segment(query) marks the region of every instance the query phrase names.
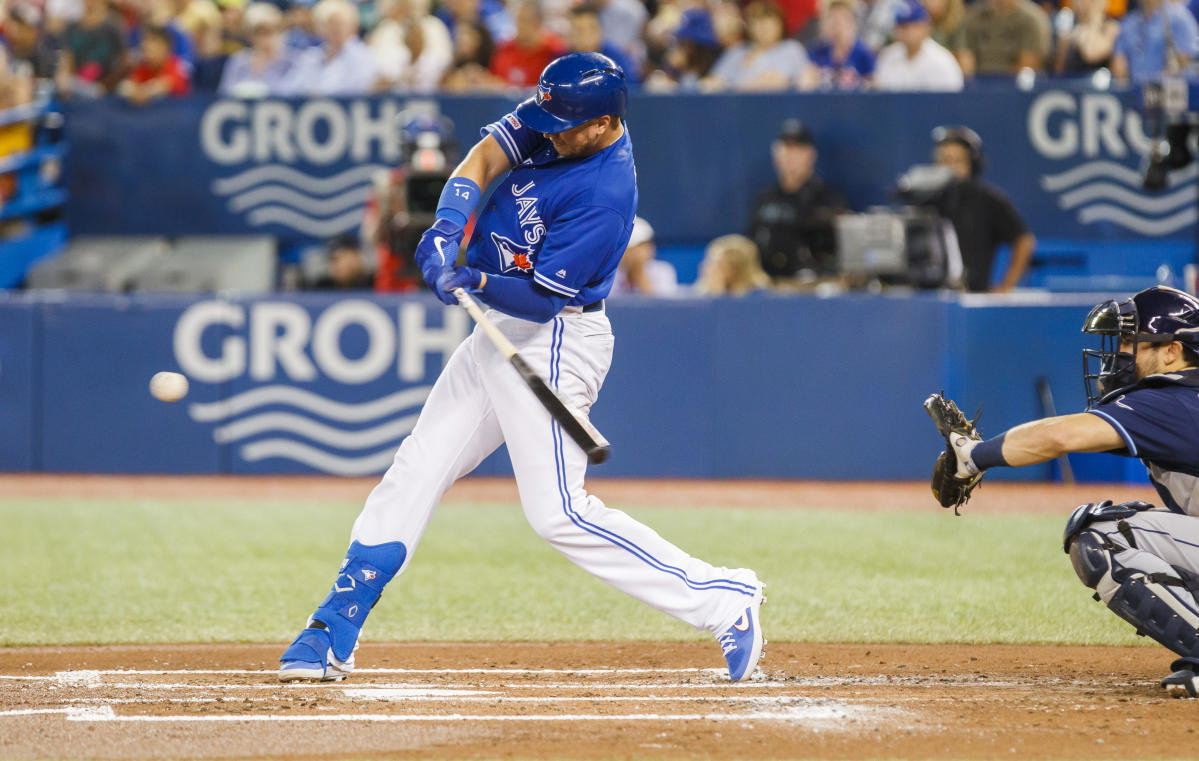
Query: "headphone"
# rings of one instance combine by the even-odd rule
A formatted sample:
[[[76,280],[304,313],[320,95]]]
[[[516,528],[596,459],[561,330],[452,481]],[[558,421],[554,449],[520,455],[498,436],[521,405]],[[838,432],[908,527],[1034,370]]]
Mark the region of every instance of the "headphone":
[[[955,126],[939,126],[932,130],[931,138],[935,147],[947,142],[953,142],[966,148],[969,154],[972,178],[976,178],[984,171],[985,165],[982,139],[975,131],[965,126],[959,125]]]

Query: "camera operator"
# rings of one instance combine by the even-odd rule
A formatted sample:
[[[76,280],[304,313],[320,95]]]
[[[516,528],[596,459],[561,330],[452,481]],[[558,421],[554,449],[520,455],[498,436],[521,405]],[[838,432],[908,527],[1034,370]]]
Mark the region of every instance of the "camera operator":
[[[1026,271],[1034,249],[1036,241],[1006,195],[997,188],[979,181],[984,164],[982,139],[972,130],[963,126],[941,126],[932,131],[936,164],[946,168],[951,174],[951,180],[932,198],[931,203],[943,217],[951,222],[957,237],[965,273],[965,286],[968,291],[1005,293],[1012,290]],[[1002,244],[1011,244],[1010,264],[998,285],[991,287],[991,273],[997,248]]]

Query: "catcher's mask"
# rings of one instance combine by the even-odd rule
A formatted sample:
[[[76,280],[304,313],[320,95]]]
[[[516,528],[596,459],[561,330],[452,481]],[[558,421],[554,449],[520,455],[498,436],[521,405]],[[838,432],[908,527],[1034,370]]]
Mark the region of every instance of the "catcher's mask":
[[[1139,344],[1146,343],[1159,345],[1179,340],[1186,348],[1199,349],[1199,300],[1189,294],[1169,287],[1155,286],[1123,301],[1109,300],[1094,307],[1084,321],[1083,332],[1101,337],[1100,349],[1083,349],[1083,371],[1088,408],[1094,407],[1107,394],[1138,382],[1136,360]],[[1132,352],[1120,351],[1121,342],[1131,342]]]

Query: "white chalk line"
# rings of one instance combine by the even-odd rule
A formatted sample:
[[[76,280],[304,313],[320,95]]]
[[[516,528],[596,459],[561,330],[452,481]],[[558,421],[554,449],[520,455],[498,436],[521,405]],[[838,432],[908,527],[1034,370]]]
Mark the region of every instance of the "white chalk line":
[[[568,702],[596,703],[649,702],[677,703],[696,702],[717,702],[784,705],[820,702],[827,702],[828,698],[814,698],[803,696],[670,696],[653,695],[606,696],[512,696],[499,693],[480,694],[467,691],[467,694],[441,694],[437,691],[399,691],[345,690],[345,698],[386,702],[466,702],[497,703],[542,703],[546,704]],[[73,698],[63,701],[73,704],[96,705],[151,705],[164,702],[178,704],[218,704],[237,705],[246,702],[262,703],[281,702],[281,698],[256,697],[243,700],[228,700],[210,697],[191,697],[187,698]],[[35,709],[47,711],[52,709]]]
[[[451,694],[413,694],[417,691],[403,690],[343,690],[346,698],[390,702],[474,702],[497,703],[620,702],[710,702],[719,701],[728,702],[770,704],[809,703],[820,699],[803,696],[750,695],[740,696],[672,696],[650,695],[558,696],[514,696],[492,693],[487,696],[467,693],[463,695]]]
[[[117,715],[110,706],[101,708],[54,710],[58,713],[65,713],[67,721],[136,723],[253,722],[300,723],[311,722],[399,723],[418,722],[565,722],[600,721],[638,722],[648,721],[665,722],[690,721],[808,721],[849,718],[850,711],[830,706],[821,706],[790,709],[786,713],[764,712],[697,714],[536,714],[504,715],[438,714],[411,714],[407,715],[385,714],[281,715],[250,714],[246,715]]]
[[[723,668],[640,668],[618,669],[517,669],[493,668],[449,669],[360,668],[356,668],[354,674],[444,674],[448,675],[467,674],[522,674],[533,675],[554,674],[567,675],[576,674],[583,675],[685,673],[721,675],[727,673]],[[58,678],[62,675],[171,675],[175,674],[224,675],[257,675],[278,674],[277,669],[188,669],[166,670],[110,669],[98,670],[59,671],[55,675],[1,678]]]
[[[725,689],[734,691],[795,686],[788,682],[759,682],[714,684],[678,682],[651,684],[644,683],[600,684],[584,682],[567,683],[510,683],[473,685],[483,687],[495,687],[509,689],[532,689],[539,690],[562,689],[603,689],[607,690],[630,689]],[[328,683],[305,682],[301,683],[205,684],[138,682],[108,682],[93,687],[168,691],[179,690],[223,690],[227,691],[246,690],[324,691],[338,688]],[[429,684],[411,683],[386,683],[382,684],[360,683],[358,687],[381,689],[413,689],[428,688]]]

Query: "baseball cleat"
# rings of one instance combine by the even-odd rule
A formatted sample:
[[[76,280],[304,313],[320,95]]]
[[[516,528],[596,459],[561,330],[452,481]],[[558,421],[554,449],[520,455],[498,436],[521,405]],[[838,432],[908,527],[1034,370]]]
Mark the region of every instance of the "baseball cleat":
[[[280,659],[281,665],[277,676],[280,682],[305,681],[340,681],[353,671],[354,665],[353,653],[347,661],[339,661],[332,653],[328,631],[322,628],[311,627],[304,629]]]
[[[1160,684],[1170,697],[1177,698],[1195,698],[1199,692],[1199,676],[1190,668],[1180,668],[1163,679]]]
[[[760,606],[765,603],[765,598],[760,592],[740,616],[718,639],[728,665],[730,680],[735,682],[740,681],[752,674],[763,655],[765,642],[760,621]]]

